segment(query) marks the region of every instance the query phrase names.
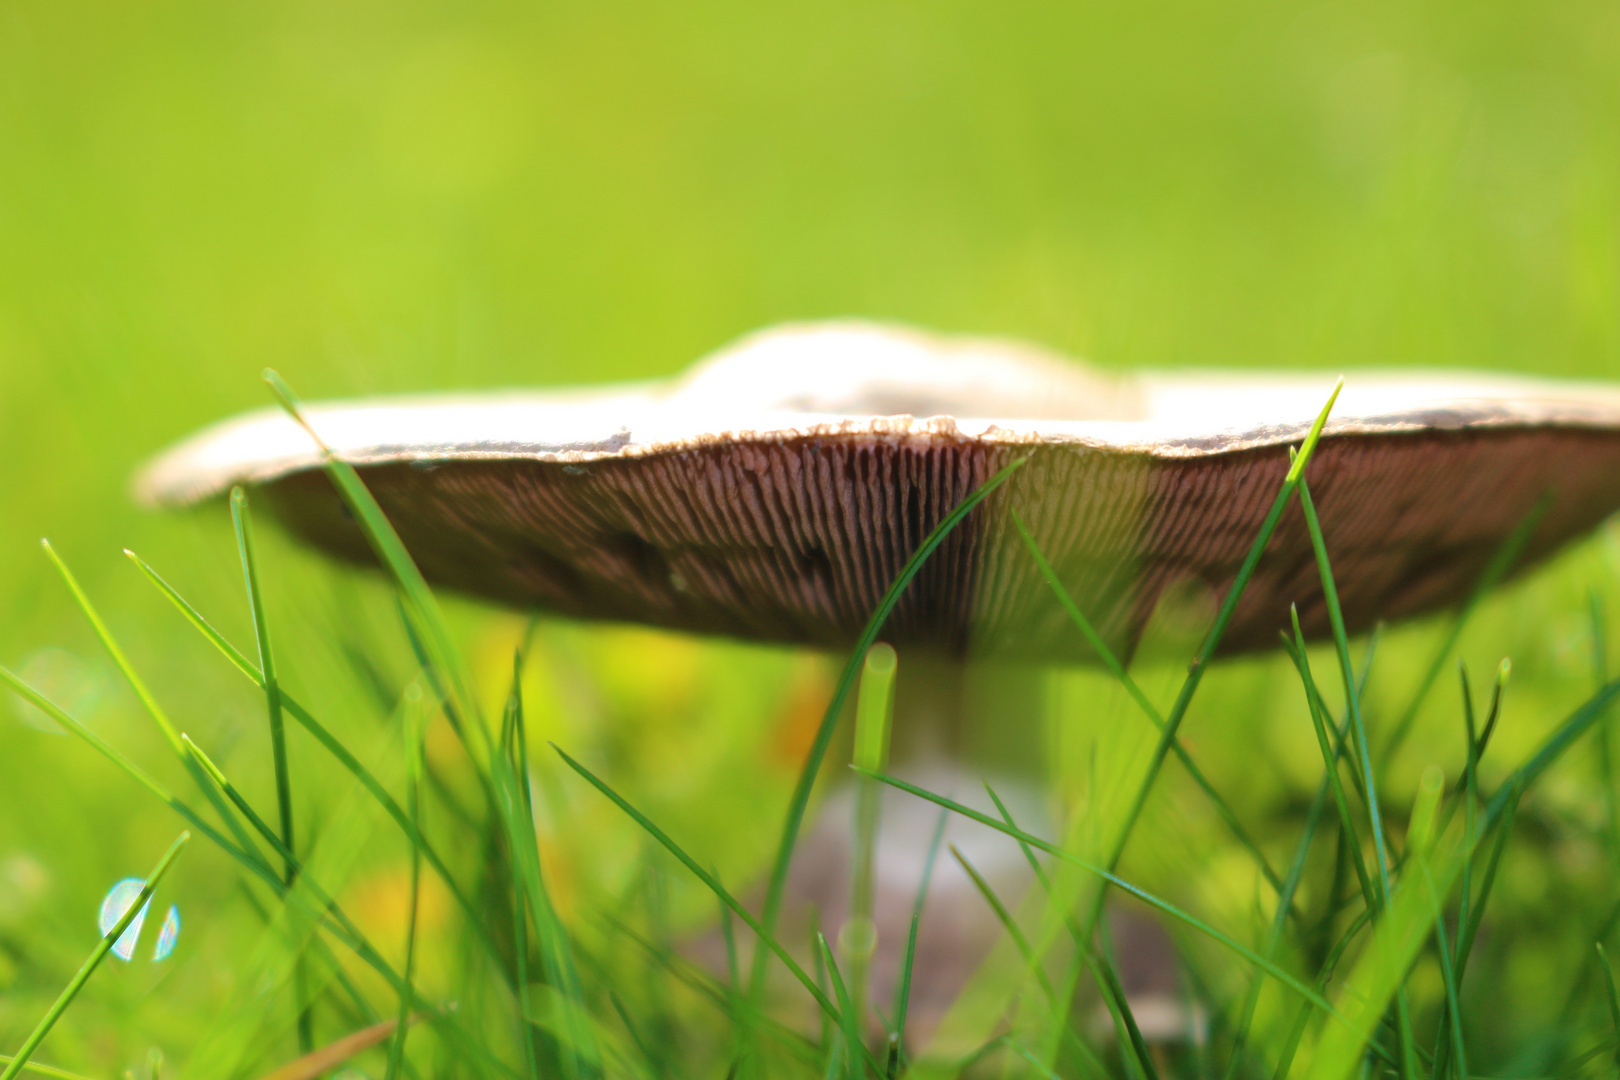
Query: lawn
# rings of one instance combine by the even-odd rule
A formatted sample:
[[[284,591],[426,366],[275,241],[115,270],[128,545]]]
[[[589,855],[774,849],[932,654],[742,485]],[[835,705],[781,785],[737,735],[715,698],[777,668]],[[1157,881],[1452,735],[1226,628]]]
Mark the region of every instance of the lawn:
[[[131,548],[242,651],[255,656],[255,624],[226,507],[163,516],[136,507],[128,483],[142,460],[203,423],[274,400],[258,373],[273,365],[305,399],[450,388],[586,383],[669,374],[748,330],[784,320],[854,315],[1035,340],[1103,367],[1262,367],[1355,373],[1366,367],[1461,367],[1593,378],[1620,376],[1620,14],[1610,5],[1317,3],[656,5],[21,3],[0,10],[0,536],[0,660],[217,826],[206,770],[172,748],[37,543],[48,536],[159,705],[275,828],[279,801],[265,697],[121,552]],[[850,1068],[835,1032],[801,1062],[716,981],[658,949],[717,932],[715,894],[548,747],[555,741],[754,906],[803,760],[846,658],[513,615],[444,594],[442,621],[412,608],[418,635],[442,626],[444,648],[424,669],[384,576],[338,568],[291,544],[262,512],[254,520],[262,610],[282,685],[405,807],[419,741],[423,828],[464,899],[429,866],[419,875],[413,973],[428,1013],[404,1046],[416,1076],[527,1075],[516,988],[531,983],[536,1070],[698,1076]],[[254,1077],[401,1008],[379,966],[404,970],[413,855],[404,830],[306,728],[285,721],[291,811],[310,874],[377,948],[372,964],[198,831],[162,882],[135,959],[104,961],[35,1056],[84,1076],[163,1075]],[[1613,944],[1620,858],[1606,720],[1524,792],[1459,996],[1471,1075],[1610,1075],[1615,1031],[1596,942]],[[8,694],[0,716],[0,1054],[15,1051],[95,946],[101,899],[118,880],[146,875],[187,823],[112,762]],[[1454,660],[1464,660],[1481,724],[1501,658],[1512,658],[1501,721],[1480,764],[1478,818],[1505,814],[1513,775],[1606,678],[1620,597],[1620,537],[1607,530],[1490,594],[1471,616],[1377,785],[1400,858],[1426,769],[1444,770],[1448,827],[1426,857],[1438,892],[1460,870],[1466,727]],[[1213,664],[1187,711],[1180,736],[1273,867],[1289,866],[1324,770],[1300,676],[1282,651]],[[1264,950],[1277,896],[1187,773],[1172,761],[1158,778],[1118,872],[1253,950]],[[1038,698],[1055,816],[1114,826],[1153,758],[1156,732],[1108,672],[1075,666],[1041,673]],[[1133,1055],[1113,1034],[1078,1027],[1110,1075],[1272,1075],[1300,1000],[1273,980],[1258,999],[1248,1055],[1232,1056],[1253,965],[1209,936],[1178,923],[1191,999],[1211,1005],[1210,1036]],[[991,1041],[1010,1000],[1017,1039],[996,1045],[976,1068],[1080,1076],[1093,1067],[1041,1010],[1040,990],[1009,937],[952,1022]],[[1333,1049],[1334,1020],[1313,1019],[1292,1075],[1433,1069],[1448,978],[1430,939],[1406,982],[1415,1065],[1394,1019],[1375,1039],[1393,1061]],[[1360,708],[1374,751],[1387,743],[1455,622],[1450,614],[1382,631]],[[1343,933],[1362,902],[1351,873],[1336,893],[1332,801],[1298,895],[1311,920]],[[1200,640],[1168,629],[1132,668],[1147,697],[1167,712]],[[461,704],[494,749],[469,756],[435,701],[462,664]],[[1035,897],[1019,914],[1066,979],[1064,934]],[[538,859],[516,859],[515,810],[521,776],[532,776]],[[1345,700],[1332,641],[1309,651],[1330,723]],[[515,649],[525,642],[524,742],[503,721]],[[1309,981],[1324,963],[1306,936],[1275,951],[1280,970]],[[159,921],[173,903],[182,919],[173,955],[150,959]],[[511,899],[545,897],[522,930],[540,939],[518,948]],[[349,1063],[368,1077],[391,1072],[387,1040]],[[1395,874],[1418,921],[1420,863]],[[802,1004],[780,965],[782,1017]],[[1449,940],[1462,924],[1453,887],[1442,923]],[[552,968],[566,939],[577,974]],[[843,775],[847,733],[825,773]]]

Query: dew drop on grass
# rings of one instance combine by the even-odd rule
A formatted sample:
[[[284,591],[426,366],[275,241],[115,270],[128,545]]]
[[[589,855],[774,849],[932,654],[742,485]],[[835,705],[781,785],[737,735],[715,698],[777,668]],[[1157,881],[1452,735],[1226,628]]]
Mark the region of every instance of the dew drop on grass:
[[[171,954],[175,946],[180,929],[180,918],[177,906],[171,905],[161,926],[158,938],[154,946],[152,958],[154,962],[163,960]]]
[[[112,930],[138,897],[145,883],[141,878],[126,878],[116,883],[108,892],[101,905],[98,922],[100,932],[104,936]],[[113,954],[126,961],[132,959],[150,902],[134,918],[112,948]]]

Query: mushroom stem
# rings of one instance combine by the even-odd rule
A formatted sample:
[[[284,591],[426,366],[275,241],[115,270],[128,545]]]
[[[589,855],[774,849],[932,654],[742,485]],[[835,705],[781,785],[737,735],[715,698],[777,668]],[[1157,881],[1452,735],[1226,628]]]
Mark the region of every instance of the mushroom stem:
[[[937,650],[913,648],[900,652],[890,748],[891,769],[902,776],[910,766],[948,761],[960,769],[992,775],[1038,779],[1041,772],[1046,677],[1044,668],[1032,664],[966,659]]]

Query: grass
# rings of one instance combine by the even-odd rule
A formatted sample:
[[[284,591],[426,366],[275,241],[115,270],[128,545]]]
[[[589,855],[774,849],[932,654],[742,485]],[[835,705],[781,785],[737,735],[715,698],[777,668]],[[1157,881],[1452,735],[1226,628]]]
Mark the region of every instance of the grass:
[[[1620,369],[1617,36],[1612,5],[1163,4],[467,5],[126,5],[18,0],[0,22],[0,575],[0,680],[25,695],[0,702],[0,1053],[19,1048],[95,944],[95,907],[113,881],[145,872],[181,826],[196,838],[167,879],[186,927],[169,961],[102,964],[52,1029],[23,1075],[256,1077],[329,1050],[365,1076],[741,1075],[847,1072],[848,1039],[738,916],[730,919],[736,960],[694,957],[723,924],[715,891],[549,749],[553,741],[642,814],[758,920],[791,815],[844,775],[846,727],[832,728],[813,776],[802,769],[842,673],[836,663],[779,649],[504,616],[448,597],[406,599],[403,631],[394,584],[330,567],[258,520],[250,594],[228,514],[143,515],[125,490],[136,464],[182,433],[264,400],[252,374],[272,363],[310,397],[666,376],[738,334],[788,318],[858,315],[1038,341],[1109,367],[1473,367],[1606,379]],[[1449,1073],[1498,1077],[1611,1076],[1620,1049],[1598,942],[1613,956],[1620,904],[1613,709],[1580,710],[1608,681],[1620,563],[1608,528],[1542,572],[1506,582],[1511,546],[1463,609],[1348,641],[1370,764],[1348,710],[1338,641],[1209,664],[1168,741],[1162,732],[1200,643],[1166,629],[1118,670],[1052,669],[1035,696],[1049,814],[1001,821],[1104,869],[1150,768],[1157,773],[1113,873],[1238,942],[1356,1021],[1351,1033],[1244,955],[1178,920],[1181,992],[1204,1010],[1203,1042],[1138,1043],[1119,993],[1118,913],[1141,907],[1111,884],[1093,957],[1075,943],[1100,878],[1031,844],[1051,883],[1019,898],[991,883],[1076,1022],[1067,1028],[1009,935],[965,992],[949,1054],[994,1074],[1256,1078],[1340,1067]],[[1431,765],[1447,777],[1426,866],[1407,851],[1408,818]],[[1394,1010],[1355,1012],[1355,993],[1396,994],[1371,959],[1378,942],[1403,956],[1408,1039]],[[797,930],[781,944],[837,1008],[832,970]],[[927,1072],[929,1047],[873,1044],[877,1068]],[[32,546],[48,534],[94,621]],[[906,980],[881,1011],[893,1031],[913,1005]],[[851,1000],[860,980],[825,927]]]
[[[270,704],[270,778],[282,828],[272,828],[239,783],[168,716],[64,562],[46,549],[104,647],[220,824],[214,825],[99,735],[6,668],[0,680],[130,775],[234,863],[267,928],[238,985],[261,1003],[193,1047],[169,1046],[191,1075],[314,1075],[371,1052],[382,1076],[683,1076],[719,1068],[733,1075],[916,1076],[998,1073],[1154,1080],[1173,1075],[1348,1077],[1368,1071],[1467,1080],[1487,1061],[1512,1070],[1517,1050],[1471,1043],[1506,999],[1470,962],[1511,970],[1515,922],[1533,915],[1496,889],[1524,803],[1540,808],[1539,781],[1584,738],[1601,740],[1620,682],[1608,682],[1600,644],[1594,651],[1597,688],[1505,775],[1485,754],[1510,707],[1502,663],[1482,722],[1463,671],[1457,781],[1433,763],[1422,769],[1410,812],[1393,807],[1365,705],[1374,682],[1373,639],[1358,673],[1338,604],[1331,557],[1306,478],[1331,397],[1291,467],[1237,577],[1162,713],[1134,672],[1107,651],[1027,531],[1014,519],[1032,563],[1099,654],[1111,685],[1141,716],[1141,743],[1123,753],[1110,815],[1093,765],[1084,803],[1069,798],[1069,841],[1023,830],[992,788],[997,817],[883,772],[893,680],[907,677],[891,650],[871,648],[903,589],[950,530],[987,500],[1016,501],[1016,461],[944,518],[897,577],[830,691],[831,701],[810,733],[763,898],[750,902],[600,771],[552,743],[565,772],[553,773],[530,751],[525,664],[537,627],[523,631],[497,721],[488,713],[450,623],[353,468],[329,457],[326,465],[395,583],[402,642],[414,663],[378,746],[353,749],[279,687],[245,495],[231,503],[260,661],[256,666],[154,570],[137,559],[147,578]],[[1001,927],[1011,953],[999,972],[994,955],[962,995],[989,994],[974,1024],[990,1036],[975,1048],[944,1052],[952,1032],[916,1043],[906,1025],[923,888],[916,898],[892,1020],[867,992],[869,951],[859,933],[836,949],[819,933],[809,954],[778,938],[776,920],[801,825],[855,683],[861,686],[852,768],[860,775],[862,851],[872,851],[880,783],[1002,834],[1021,851],[1039,888],[1013,903],[955,846],[945,844]],[[1280,878],[1268,859],[1287,839],[1274,822],[1246,821],[1180,734],[1233,611],[1277,524],[1296,498],[1315,552],[1343,705],[1330,705],[1298,626],[1283,644],[1298,686],[1293,722],[1313,735],[1319,770]],[[558,899],[557,857],[568,843],[594,843],[568,815],[545,826],[547,797],[581,809],[558,781],[570,774],[584,781],[721,907],[728,975],[706,975],[678,960],[682,947],[645,886],[669,874],[651,851],[628,886]],[[1145,1033],[1106,931],[1109,890],[1159,915],[1179,944],[1189,988],[1182,1004],[1210,1016],[1192,1040],[1156,1041]],[[1175,759],[1203,801],[1188,822],[1214,811],[1223,850],[1265,884],[1247,918],[1221,911],[1188,860],[1156,891],[1126,876],[1134,850],[1171,851],[1177,845],[1138,826],[1164,827],[1163,766]],[[1584,1075],[1620,1044],[1603,928],[1588,945],[1601,971],[1588,1004],[1530,1039],[1540,1075]],[[402,960],[395,962],[345,909],[343,880],[381,826],[403,865]],[[292,766],[279,718],[296,718],[347,784],[347,810],[327,801],[303,856],[291,847]],[[105,939],[8,1068],[22,1070],[116,935]],[[423,924],[424,864],[453,901],[432,927]],[[1476,595],[1438,636],[1448,653],[1480,601]],[[857,870],[856,918],[870,920],[871,880]],[[1489,575],[1505,573],[1526,537],[1510,537]],[[808,1027],[788,1019],[800,994],[822,1017]],[[1385,734],[1386,746],[1408,737],[1409,702]],[[429,818],[451,851],[477,855],[444,860],[426,835]],[[1439,660],[1422,667],[1414,697],[1428,694]],[[1589,623],[1601,643],[1602,608],[1587,600]],[[767,978],[774,959],[793,982],[780,987]],[[297,399],[272,377],[285,406],[297,417]],[[1094,1008],[1107,1017],[1104,1035],[1085,1019]],[[425,979],[424,958],[450,964]],[[942,849],[943,816],[926,864]],[[1479,956],[1482,929],[1499,942]]]

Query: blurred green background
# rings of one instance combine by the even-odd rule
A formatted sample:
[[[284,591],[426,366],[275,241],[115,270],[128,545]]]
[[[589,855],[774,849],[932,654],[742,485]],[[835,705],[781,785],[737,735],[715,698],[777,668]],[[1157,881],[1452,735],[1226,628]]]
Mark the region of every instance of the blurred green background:
[[[306,398],[457,387],[590,382],[670,373],[741,333],[779,320],[858,315],[1033,339],[1108,367],[1203,365],[1351,369],[1365,365],[1461,366],[1595,377],[1620,376],[1620,7],[1604,2],[893,3],[147,3],[7,0],[0,12],[0,662],[80,695],[96,729],[148,760],[158,747],[35,545],[52,537],[186,730],[206,735],[266,797],[262,708],[118,554],[138,549],[243,644],[252,641],[224,513],[156,517],[133,506],[126,485],[141,460],[199,425],[269,400],[258,371],[273,364]],[[89,946],[93,906],[112,879],[142,872],[179,824],[80,746],[13,722],[10,701],[0,713],[0,990],[19,988],[0,1023],[11,1042]],[[650,746],[622,737],[622,759],[683,762],[654,777],[672,814],[704,778],[791,738],[826,683],[817,663],[778,652],[554,626],[551,724],[639,716]],[[1585,689],[1580,587],[1615,581],[1602,542],[1505,597],[1471,638],[1479,671],[1510,650],[1553,703]],[[378,592],[273,541],[268,557],[290,681],[316,698],[353,679],[336,642],[386,633],[352,625]],[[120,974],[96,990],[89,1017],[124,1016],[139,1036],[86,1019],[58,1057],[122,1066],[145,1040],[184,1042],[190,1021]],[[498,672],[518,624],[467,607],[457,617]],[[196,895],[228,895],[230,869],[199,849],[181,870]],[[182,955],[174,976],[199,1008],[229,977]],[[181,947],[236,949],[197,902]],[[768,830],[713,849],[745,870],[769,842]],[[783,796],[788,764],[733,794]]]

